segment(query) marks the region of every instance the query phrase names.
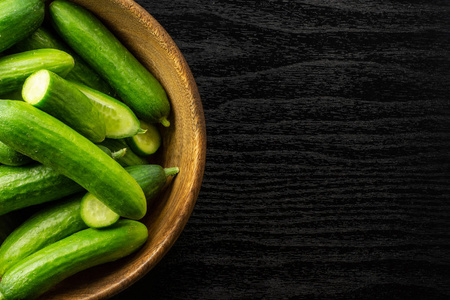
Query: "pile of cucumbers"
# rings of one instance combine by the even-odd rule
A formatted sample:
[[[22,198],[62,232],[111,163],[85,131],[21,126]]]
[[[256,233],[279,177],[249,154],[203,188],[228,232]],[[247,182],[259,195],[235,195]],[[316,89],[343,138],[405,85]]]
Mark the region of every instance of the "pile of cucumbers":
[[[168,177],[176,175],[179,171],[178,167],[165,168],[147,162],[148,157],[161,147],[161,136],[157,124],[167,127],[170,106],[166,92],[158,81],[118,40],[94,15],[82,7],[68,1],[56,0],[47,5],[44,0],[0,0],[0,278],[0,299],[34,299],[62,280],[82,270],[121,258],[138,250],[148,238],[148,229],[139,220],[146,214],[148,201],[155,198],[164,186]],[[43,25],[46,12],[50,21]]]

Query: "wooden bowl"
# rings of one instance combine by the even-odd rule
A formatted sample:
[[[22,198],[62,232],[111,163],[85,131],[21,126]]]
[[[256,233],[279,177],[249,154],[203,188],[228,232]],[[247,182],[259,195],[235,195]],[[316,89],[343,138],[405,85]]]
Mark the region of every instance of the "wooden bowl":
[[[141,221],[149,228],[149,239],[140,251],[126,258],[81,272],[65,280],[39,298],[48,300],[53,299],[75,300],[88,299],[106,299],[127,288],[151,270],[169,250],[181,233],[191,214],[200,189],[205,164],[206,138],[204,115],[196,83],[183,56],[169,35],[153,17],[139,5],[130,0],[73,0],[93,12],[160,81],[168,93],[172,109],[169,118],[171,125],[168,129],[162,127],[163,145],[152,161],[166,167],[179,166],[180,172],[174,179],[169,181],[161,194],[154,202],[150,203],[147,215]]]

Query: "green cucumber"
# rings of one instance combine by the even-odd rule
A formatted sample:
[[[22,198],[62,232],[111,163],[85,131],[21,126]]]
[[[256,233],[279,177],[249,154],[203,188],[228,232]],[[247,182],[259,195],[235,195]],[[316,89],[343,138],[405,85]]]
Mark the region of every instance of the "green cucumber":
[[[76,86],[50,71],[46,70],[40,70],[28,77],[23,85],[22,96],[25,101],[38,108],[48,113],[71,127],[87,138],[95,143],[99,143],[105,139],[106,130],[105,123],[103,116],[89,98],[84,95]]]
[[[155,125],[147,123],[141,120],[140,123],[140,127],[145,130],[145,132],[126,139],[127,143],[130,147],[137,155],[144,156],[150,155],[155,153],[159,148],[161,144],[161,139],[162,141],[161,135],[158,129]]]
[[[6,270],[26,257],[50,244],[55,242],[87,227],[80,216],[80,205],[82,196],[77,196],[70,199],[57,203],[38,212],[32,216],[21,225],[14,230],[6,239],[0,248],[0,277],[4,274]]]
[[[49,7],[50,15],[55,29],[66,42],[95,70],[113,87],[121,98],[136,114],[139,118],[152,123],[160,122],[165,126],[169,126],[168,116],[170,111],[170,105],[165,90],[159,82],[119,41],[92,13],[82,7],[70,2],[56,0],[52,2]]]
[[[67,75],[70,70],[72,70],[74,63],[72,56],[62,51],[54,49],[39,49],[6,56],[0,58],[0,94],[6,94],[21,89],[24,82],[32,73],[42,69],[47,69],[56,73],[63,77]]]
[[[0,166],[0,215],[23,208],[30,206],[52,201],[57,200],[84,190],[82,187],[70,179],[56,171],[53,168],[36,163],[36,164],[18,167]]]
[[[123,103],[105,94],[78,83],[72,82],[84,95],[88,97],[101,113],[105,121],[106,129],[106,137],[116,139],[135,136],[140,132],[140,123],[136,116],[130,108]]]
[[[132,166],[125,168],[130,174],[136,180],[143,190],[147,200],[148,201],[152,200],[160,191],[166,182],[167,177],[176,175],[179,171],[178,167],[167,168],[165,169],[158,165],[140,165],[136,166]],[[114,212],[106,206],[92,194],[88,193],[83,198],[81,202],[81,217],[86,224],[90,227],[99,228],[109,226],[115,223],[119,219],[119,215]]]
[[[43,27],[39,27],[33,34],[15,44],[11,49],[16,52],[22,52],[32,50],[48,48],[61,50],[67,52],[74,58],[75,64],[74,68],[69,72],[65,78],[69,80],[81,83],[101,92],[114,96],[115,92],[102,78],[83,61],[84,60],[74,52],[68,46],[49,30]]]
[[[116,162],[99,148],[65,124],[25,102],[4,100],[0,102],[0,140],[15,150],[50,167],[75,181],[98,198],[121,216],[133,219],[140,219],[146,214],[146,202],[144,193],[135,180]]]
[[[0,0],[0,53],[24,38],[35,30],[40,26],[44,19],[45,8],[43,0]]]
[[[72,180],[61,174],[50,167],[35,163],[35,164],[19,167],[0,166],[0,216],[12,211],[35,205],[57,200],[84,190],[81,186]],[[121,149],[112,153],[107,147],[96,145],[115,160],[121,158],[125,153],[125,149]]]
[[[0,283],[0,291],[6,299],[25,299],[34,298],[43,293],[59,282],[76,273],[94,266],[113,261],[126,256],[136,251],[144,244],[148,237],[148,231],[145,225],[139,222],[130,220],[121,220],[108,228],[98,229],[85,229],[52,244],[38,251],[17,263],[6,272]]]
[[[100,201],[93,194],[87,193],[81,201],[81,205],[82,209],[80,211],[81,218],[88,227],[95,228],[100,228],[107,227],[115,223],[119,220],[120,216],[116,213],[110,209]]]
[[[125,155],[121,158],[117,160],[122,166],[143,165],[148,164],[147,160],[135,154],[126,143],[124,140],[120,139],[106,139],[100,144],[107,147],[113,151],[117,151],[121,149],[126,149],[126,151]]]
[[[27,164],[33,161],[32,160],[32,159],[12,149],[0,141],[0,164],[3,164],[11,166],[19,166]]]

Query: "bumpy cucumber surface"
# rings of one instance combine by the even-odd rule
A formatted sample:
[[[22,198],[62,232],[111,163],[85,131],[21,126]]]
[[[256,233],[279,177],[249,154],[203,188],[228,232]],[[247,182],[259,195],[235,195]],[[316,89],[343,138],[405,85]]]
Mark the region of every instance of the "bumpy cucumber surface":
[[[56,73],[63,77],[67,75],[74,66],[74,60],[70,55],[62,51],[54,49],[39,49],[10,55],[0,58],[0,94],[4,95],[15,91],[21,89],[24,82],[28,76],[37,71],[42,69],[46,69]]]
[[[111,209],[120,215],[132,219],[140,219],[145,215],[147,207],[144,193],[136,181],[121,166],[94,144],[65,124],[25,102],[4,100],[0,102],[0,140],[12,148],[50,167],[75,181],[98,198]]]
[[[84,190],[80,185],[50,167],[35,163],[30,165],[17,167],[5,166],[0,166],[0,215],[19,209],[51,201],[57,200]]]
[[[32,159],[12,149],[0,141],[0,164],[4,164],[10,166],[19,166],[27,164],[33,161],[32,160]]]
[[[109,95],[114,96],[115,92],[98,74],[83,61],[83,59],[74,52],[57,36],[47,29],[42,26],[30,35],[17,43],[10,49],[16,52],[22,52],[32,50],[49,48],[61,50],[70,54],[75,59],[75,67],[69,72],[65,78],[69,80],[78,82]]]
[[[85,229],[52,244],[34,253],[13,266],[6,272],[0,283],[0,292],[8,299],[27,299],[36,297],[43,293],[62,280],[85,269],[101,264],[119,259],[132,253],[141,247],[148,238],[148,231],[145,225],[139,222],[130,220],[121,220],[108,228],[98,229]]]
[[[99,143],[105,139],[106,131],[104,118],[92,101],[86,96],[74,85],[53,72],[46,70],[41,70],[34,73],[27,78],[23,86],[22,95],[24,100],[34,106],[48,113],[68,125],[75,130],[95,143]]]
[[[77,196],[70,199],[57,203],[38,212],[32,216],[10,234],[3,243],[0,248],[0,277],[4,274],[6,270],[26,257],[50,244],[55,242],[87,227],[80,216],[80,205],[82,196]]]
[[[40,0],[2,0],[0,3],[0,52],[1,52],[7,49],[17,42],[24,38],[38,28],[44,20],[44,1]]]
[[[154,123],[160,122],[165,126],[169,126],[168,116],[170,111],[170,105],[165,90],[155,77],[130,53],[110,31],[91,13],[82,7],[70,2],[56,0],[51,3],[49,9],[54,27],[63,39],[113,87],[124,102],[143,120]]]

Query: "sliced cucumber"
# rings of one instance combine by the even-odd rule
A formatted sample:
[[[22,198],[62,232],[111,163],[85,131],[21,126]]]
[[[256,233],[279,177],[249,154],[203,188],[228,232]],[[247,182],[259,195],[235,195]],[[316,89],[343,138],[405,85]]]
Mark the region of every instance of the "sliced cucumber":
[[[127,139],[127,143],[134,152],[140,156],[144,156],[152,154],[156,152],[159,148],[161,144],[161,136],[158,128],[154,125],[141,120],[140,125],[142,129],[146,130],[144,133],[138,134],[134,136]]]
[[[105,122],[103,116],[90,100],[72,84],[51,71],[45,70],[40,70],[28,77],[23,85],[22,96],[25,101],[60,120],[92,141],[96,143],[103,141],[106,133]]]
[[[88,192],[83,198],[81,202],[81,217],[87,226],[95,228],[100,228],[109,226],[113,224],[118,221],[120,216],[105,205],[93,195]]]
[[[123,103],[103,93],[76,82],[72,82],[82,93],[90,99],[104,117],[106,128],[106,137],[116,139],[135,136],[140,130],[140,124],[138,119],[131,109]]]

